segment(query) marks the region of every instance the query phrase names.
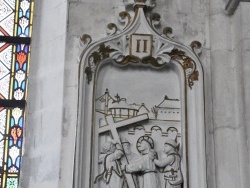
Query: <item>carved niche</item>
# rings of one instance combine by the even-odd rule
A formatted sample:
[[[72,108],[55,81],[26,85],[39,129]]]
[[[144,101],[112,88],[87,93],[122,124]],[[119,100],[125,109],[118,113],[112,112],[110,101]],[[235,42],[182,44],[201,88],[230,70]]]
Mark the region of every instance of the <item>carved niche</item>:
[[[147,18],[145,12],[147,7],[144,1],[137,0],[134,6],[135,13],[133,20],[127,12],[121,12],[119,17],[127,23],[123,30],[114,24],[108,24],[108,38],[93,43],[89,35],[83,35],[81,39],[86,46],[81,55],[79,82],[79,106],[74,178],[74,188],[206,188],[206,170],[204,124],[203,71],[198,56],[201,46],[199,42],[193,42],[190,48],[176,42],[171,38],[172,28],[165,28],[160,35],[154,27],[155,23],[159,22],[160,16],[156,13]]]

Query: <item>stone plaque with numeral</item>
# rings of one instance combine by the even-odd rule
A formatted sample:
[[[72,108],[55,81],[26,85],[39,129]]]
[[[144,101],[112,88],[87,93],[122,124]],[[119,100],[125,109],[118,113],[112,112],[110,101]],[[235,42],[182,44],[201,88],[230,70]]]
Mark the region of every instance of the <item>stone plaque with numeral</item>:
[[[130,40],[130,55],[136,56],[140,58],[143,58],[148,57],[152,55],[152,44],[153,36],[148,34],[132,34]]]

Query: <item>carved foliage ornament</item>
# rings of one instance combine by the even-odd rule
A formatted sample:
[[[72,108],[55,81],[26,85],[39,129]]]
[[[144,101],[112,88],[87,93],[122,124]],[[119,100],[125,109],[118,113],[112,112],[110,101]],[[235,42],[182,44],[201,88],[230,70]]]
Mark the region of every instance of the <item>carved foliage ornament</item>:
[[[148,64],[156,68],[160,68],[169,63],[177,62],[182,65],[186,73],[186,77],[188,85],[190,89],[199,78],[199,73],[196,69],[196,62],[184,51],[180,47],[181,45],[173,41],[173,30],[169,27],[165,27],[162,33],[158,33],[154,26],[159,23],[161,18],[158,13],[153,13],[149,18],[149,23],[142,10],[145,6],[143,1],[137,1],[138,4],[135,5],[135,16],[133,22],[128,12],[124,11],[119,14],[121,22],[125,23],[125,27],[121,30],[116,24],[112,23],[107,25],[107,34],[112,37],[110,41],[100,43],[98,49],[92,49],[92,52],[88,56],[88,65],[85,69],[88,84],[92,81],[92,76],[96,69],[96,66],[104,60],[109,58],[119,65],[134,64],[139,63]],[[135,22],[145,22],[151,30],[150,34],[144,31],[135,32],[132,28],[136,26]],[[201,55],[201,43],[197,41],[193,41],[190,46],[194,54],[197,56]],[[88,48],[92,41],[91,37],[85,34],[79,39],[85,44],[85,48],[81,56],[81,59],[83,54]]]
[[[84,155],[90,155],[88,167],[84,171],[86,179],[84,186],[76,184],[75,188],[83,187],[100,188],[178,188],[205,187],[203,186],[194,186],[193,182],[189,183],[189,173],[193,173],[200,178],[206,177],[189,168],[189,160],[194,160],[198,153],[194,149],[204,145],[192,146],[192,153],[188,153],[190,135],[197,134],[193,130],[203,134],[203,110],[197,110],[196,97],[202,87],[203,76],[201,65],[198,57],[201,53],[201,42],[193,41],[189,48],[174,41],[172,28],[166,26],[160,34],[154,26],[159,23],[161,18],[159,14],[155,13],[146,18],[145,12],[147,7],[153,6],[154,1],[136,0],[134,8],[135,14],[133,19],[129,13],[124,11],[119,14],[119,21],[123,23],[124,29],[113,23],[107,24],[107,31],[108,37],[94,43],[89,35],[83,35],[80,40],[84,47],[79,60],[85,64],[80,64],[80,72],[84,71],[85,75],[80,74],[80,91],[84,90],[84,96],[78,95],[85,100],[83,113],[79,111],[79,116],[85,114],[81,123],[84,127],[86,139],[84,143],[89,143],[89,150],[84,151]],[[191,117],[199,117],[197,121],[193,118],[187,118],[188,112]],[[196,163],[202,168],[203,160]],[[194,143],[201,143],[200,136]],[[203,91],[198,99],[202,101]],[[81,155],[77,161],[83,160]],[[101,67],[102,63],[108,65]],[[77,175],[82,178],[81,173]],[[163,97],[163,100],[158,97]]]

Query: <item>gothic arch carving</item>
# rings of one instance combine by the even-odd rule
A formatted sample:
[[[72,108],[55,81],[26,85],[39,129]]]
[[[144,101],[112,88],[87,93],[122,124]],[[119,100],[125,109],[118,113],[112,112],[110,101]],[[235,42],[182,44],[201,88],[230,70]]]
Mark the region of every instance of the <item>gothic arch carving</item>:
[[[121,30],[114,23],[108,24],[108,37],[93,43],[89,35],[84,35],[81,39],[86,46],[80,57],[79,76],[79,102],[74,179],[74,188],[111,187],[145,187],[145,179],[151,179],[150,187],[181,186],[185,188],[206,188],[205,138],[204,125],[203,69],[198,56],[202,44],[194,40],[190,48],[176,42],[171,37],[172,29],[168,27],[164,29],[162,35],[155,31],[154,24],[159,21],[159,14],[152,14],[148,19],[145,15],[146,2],[137,0],[134,7],[135,13],[133,20],[127,12],[120,13],[121,19],[126,20],[125,28]],[[147,85],[154,87],[158,85],[159,90],[150,91],[152,98],[148,97],[146,101],[139,103],[138,94],[143,98],[144,92],[139,93],[136,88],[141,89]],[[139,170],[136,164],[144,165],[145,160],[152,165]],[[171,156],[175,161],[164,165],[164,161],[170,160]],[[131,151],[127,151],[122,144],[129,145]],[[171,98],[167,93],[174,87]],[[131,153],[134,153],[135,159],[130,161]],[[145,76],[142,72],[147,72],[149,76]],[[132,77],[136,74],[141,78]],[[162,94],[162,98],[156,98]],[[122,86],[123,82],[127,87]],[[118,91],[122,93],[116,95]],[[145,146],[145,150],[140,148]]]

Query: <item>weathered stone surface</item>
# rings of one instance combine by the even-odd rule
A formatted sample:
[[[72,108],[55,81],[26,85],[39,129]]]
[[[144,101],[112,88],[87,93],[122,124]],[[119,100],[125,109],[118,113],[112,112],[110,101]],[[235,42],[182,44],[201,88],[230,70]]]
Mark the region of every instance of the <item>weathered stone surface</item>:
[[[237,153],[236,154],[235,150],[237,147],[237,141],[236,137],[235,130],[230,128],[219,128],[215,130],[215,149],[216,177],[216,186],[221,188],[226,187],[234,187],[239,185],[240,184],[239,177],[240,179],[239,173],[231,173],[234,172],[239,172],[239,167],[238,169],[239,163]]]
[[[26,188],[31,187],[43,188],[46,187],[58,187],[60,177],[59,176],[61,149],[61,133],[63,101],[63,95],[64,66],[66,33],[67,9],[67,1],[56,0],[54,1],[36,1],[35,3],[34,26],[32,44],[32,53],[29,77],[29,86],[27,111],[27,116],[24,136],[25,140],[24,147],[24,156],[22,160],[22,167],[20,187]]]

